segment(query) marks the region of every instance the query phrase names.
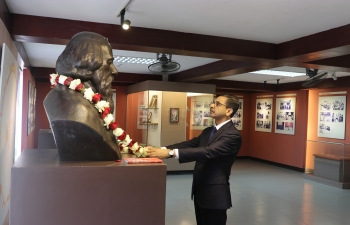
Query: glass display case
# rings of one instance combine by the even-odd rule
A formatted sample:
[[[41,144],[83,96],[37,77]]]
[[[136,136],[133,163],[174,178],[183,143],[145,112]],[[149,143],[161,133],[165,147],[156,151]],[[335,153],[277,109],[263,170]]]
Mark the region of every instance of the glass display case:
[[[215,85],[194,84],[160,81],[148,81],[137,84],[128,87],[127,104],[127,116],[126,131],[133,140],[144,146],[150,146],[161,147],[191,139],[199,135],[205,127],[212,126],[214,121],[210,118],[210,107],[209,103],[213,101],[215,90]],[[193,170],[193,165],[189,165],[188,167],[184,166],[187,170]],[[163,161],[169,165],[167,170],[172,170],[169,166],[170,159]],[[184,170],[184,168],[179,168],[173,170]]]
[[[309,177],[311,176],[314,178],[320,178],[319,181],[325,181],[329,180],[329,183],[336,182],[346,184],[350,184],[350,145],[344,143],[334,142],[316,141],[308,140],[306,143],[306,151],[305,172]],[[340,185],[344,188],[346,186]]]
[[[126,131],[133,139],[138,141],[141,145],[164,146],[181,141],[188,140],[200,134],[203,129],[213,125],[213,120],[210,116],[210,107],[209,103],[213,100],[214,94],[170,92],[149,90],[130,94],[127,97],[127,102],[128,106],[127,111],[127,120]],[[176,137],[164,137],[169,135],[175,135]],[[162,135],[162,131],[167,132]]]

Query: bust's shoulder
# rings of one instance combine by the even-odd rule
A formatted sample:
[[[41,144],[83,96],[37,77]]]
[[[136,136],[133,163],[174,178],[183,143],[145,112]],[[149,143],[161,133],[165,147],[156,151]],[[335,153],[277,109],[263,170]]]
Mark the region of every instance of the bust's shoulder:
[[[83,93],[77,92],[79,91],[72,90],[65,86],[59,85],[54,88],[49,92],[44,101],[44,104],[50,104],[51,102],[56,105],[61,105],[61,106],[68,103],[70,104],[74,103],[79,105],[83,105],[89,107],[89,106],[93,107],[89,100],[85,99]]]
[[[85,121],[91,119],[95,117],[99,117],[99,113],[95,108],[93,104],[91,104],[89,100],[85,99],[82,93],[72,90],[67,87],[61,85],[55,87],[49,92],[44,101],[44,105],[45,109],[49,116],[56,119],[70,119],[78,121]]]

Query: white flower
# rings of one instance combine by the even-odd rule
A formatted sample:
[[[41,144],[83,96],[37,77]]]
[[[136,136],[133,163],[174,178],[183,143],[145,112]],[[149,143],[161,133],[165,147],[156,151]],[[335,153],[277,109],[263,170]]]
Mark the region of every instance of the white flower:
[[[56,76],[57,78],[58,74],[50,74],[50,81],[52,86],[57,85],[56,80]]]
[[[60,75],[59,78],[59,80],[58,80],[60,84],[64,85],[65,80],[69,77],[62,75]]]
[[[132,140],[128,134],[127,134],[125,139],[122,141],[123,145],[124,146],[125,145],[126,146],[130,145],[129,144]]]
[[[141,156],[143,157],[147,157],[147,149],[142,147],[143,152]]]
[[[73,90],[75,90],[76,87],[80,84],[81,84],[81,80],[79,79],[73,79],[75,80],[71,81],[69,88]]]
[[[143,154],[139,151],[135,152],[133,152],[137,157],[141,157],[142,155]]]
[[[95,108],[97,108],[100,113],[103,111],[107,102],[104,100],[103,100],[99,101],[99,102],[95,104]],[[109,102],[108,105],[109,107]]]
[[[120,150],[122,153],[128,153],[128,148],[129,147],[123,146],[122,147]]]
[[[104,125],[108,127],[110,123],[114,121],[113,115],[111,114],[109,114],[103,119],[105,123]]]
[[[134,151],[138,150],[139,147],[138,142],[135,142],[133,146],[131,148],[132,151]]]
[[[93,97],[95,93],[92,91],[91,87],[84,89],[84,98],[85,98],[91,102],[92,101],[92,97]]]
[[[147,156],[147,152],[145,148],[141,146],[139,150],[140,151],[135,152],[134,154],[138,157],[146,157]]]
[[[114,136],[118,137],[123,134],[124,130],[118,127],[117,129],[113,130],[113,132]]]

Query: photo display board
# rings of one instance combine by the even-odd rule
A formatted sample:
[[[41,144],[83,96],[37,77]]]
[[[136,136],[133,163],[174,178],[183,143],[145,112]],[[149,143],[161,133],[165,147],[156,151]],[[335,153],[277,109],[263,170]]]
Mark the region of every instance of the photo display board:
[[[272,124],[272,119],[273,115],[272,114],[273,98],[268,98],[264,99],[256,99],[256,114],[255,116],[256,120],[255,127],[255,131],[267,132],[271,132]]]
[[[213,95],[205,95],[201,96],[198,96],[192,97],[192,101],[191,120],[191,129],[194,130],[202,130],[207,127],[213,126],[214,122],[213,120],[210,116],[210,103],[213,99]]]
[[[319,96],[318,121],[318,137],[334,138],[339,139],[345,139],[345,130],[346,108],[346,96]]]
[[[238,130],[242,130],[243,128],[243,99],[239,99],[239,107],[237,111],[232,118],[232,120],[234,124]]]
[[[294,97],[285,97],[283,98],[276,98],[276,116],[275,129],[275,133],[285,134],[294,135],[295,131],[295,116],[296,98]]]

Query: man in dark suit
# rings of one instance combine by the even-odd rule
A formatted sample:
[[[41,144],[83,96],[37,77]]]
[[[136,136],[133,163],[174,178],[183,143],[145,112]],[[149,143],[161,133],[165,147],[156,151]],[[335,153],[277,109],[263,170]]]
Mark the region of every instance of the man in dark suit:
[[[192,192],[192,199],[194,196],[194,201],[197,225],[217,225],[226,224],[227,217],[226,210],[232,206],[231,199],[229,179],[231,168],[239,151],[242,142],[241,135],[234,125],[231,119],[236,112],[239,106],[239,102],[236,97],[228,94],[222,94],[217,96],[216,100],[210,104],[210,115],[215,121],[215,126],[204,129],[199,136],[188,141],[166,146],[167,150],[156,148],[148,147],[148,157],[166,158],[173,157],[178,158],[180,163],[196,161],[193,177]]]

